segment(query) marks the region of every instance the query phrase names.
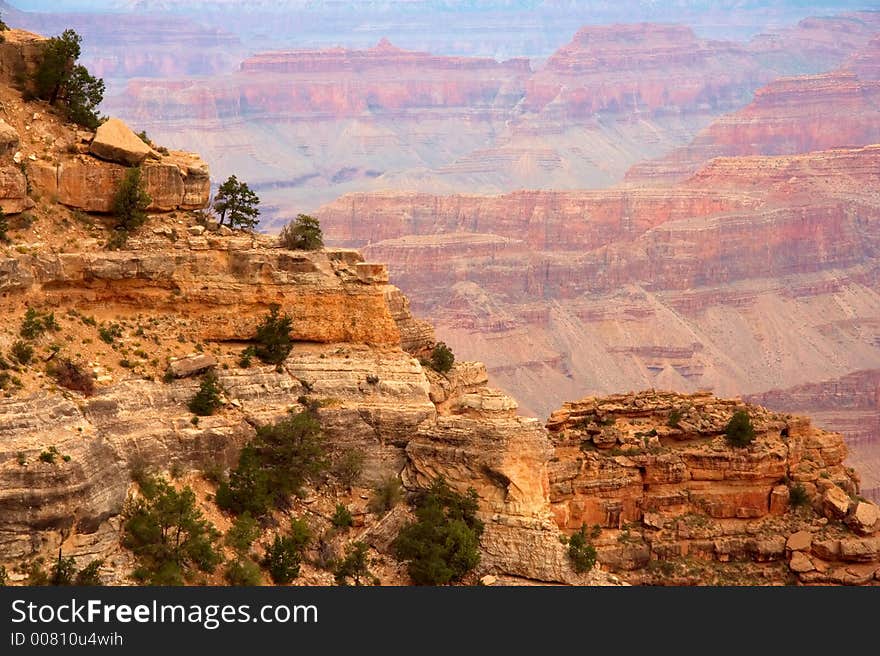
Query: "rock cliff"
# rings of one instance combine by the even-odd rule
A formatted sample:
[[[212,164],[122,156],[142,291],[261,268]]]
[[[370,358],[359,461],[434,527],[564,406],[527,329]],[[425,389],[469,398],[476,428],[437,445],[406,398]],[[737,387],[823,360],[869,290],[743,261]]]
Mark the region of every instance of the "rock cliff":
[[[595,542],[599,560],[634,583],[707,583],[734,585],[807,584],[875,584],[880,578],[878,543],[880,509],[859,495],[859,482],[855,471],[842,465],[847,451],[841,436],[817,429],[805,418],[773,413],[737,400],[721,400],[707,393],[680,395],[655,391],[570,402],[551,415],[547,425],[555,445],[549,471],[552,506],[557,523],[571,532],[583,525],[601,527]],[[724,436],[728,421],[736,410],[748,412],[755,431],[755,441],[747,447],[730,447]]]

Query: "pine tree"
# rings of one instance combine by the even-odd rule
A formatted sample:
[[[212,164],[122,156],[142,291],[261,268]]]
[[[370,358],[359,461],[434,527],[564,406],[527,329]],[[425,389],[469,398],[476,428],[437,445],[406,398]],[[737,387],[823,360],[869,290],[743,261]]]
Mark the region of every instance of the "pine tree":
[[[214,210],[219,214],[219,225],[227,225],[232,228],[253,229],[258,222],[260,198],[243,182],[239,182],[236,176],[232,175],[220,186],[213,205]]]
[[[46,100],[52,105],[62,105],[66,108],[69,119],[91,129],[97,128],[100,120],[96,109],[103,99],[105,88],[104,81],[91,75],[85,67],[75,63],[81,53],[81,36],[69,28],[59,36],[50,38],[44,48],[43,57],[34,76],[34,84],[37,97]]]
[[[117,228],[126,232],[130,232],[143,224],[146,220],[146,210],[152,200],[146,192],[139,167],[134,167],[127,170],[114,198],[114,211],[117,221]]]

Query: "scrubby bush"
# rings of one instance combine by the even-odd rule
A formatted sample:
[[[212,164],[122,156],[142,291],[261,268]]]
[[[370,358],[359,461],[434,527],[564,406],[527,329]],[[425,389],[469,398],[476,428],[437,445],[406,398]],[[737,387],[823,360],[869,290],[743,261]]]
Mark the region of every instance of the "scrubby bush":
[[[731,446],[738,447],[745,447],[752,443],[755,438],[755,432],[749,414],[744,410],[737,410],[728,423],[725,429],[725,436],[727,441]]]
[[[304,551],[312,539],[312,534],[306,523],[302,520],[294,519],[291,523],[290,532],[284,536],[276,535],[272,543],[267,547],[263,562],[273,581],[278,584],[287,584],[299,576]]]
[[[333,569],[334,575],[337,585],[346,586],[351,582],[356,586],[366,585],[366,583],[379,584],[379,580],[370,572],[369,568],[371,563],[367,553],[368,547],[365,543],[358,541],[347,545],[345,558],[336,563]]]
[[[32,307],[28,307],[19,330],[20,336],[28,340],[35,340],[47,331],[59,331],[60,327],[57,322],[53,313],[41,313]]]
[[[478,548],[484,525],[476,516],[478,507],[476,491],[472,488],[464,495],[454,492],[441,477],[415,498],[414,512],[417,520],[402,529],[392,545],[398,559],[407,563],[409,576],[418,585],[440,585],[458,581],[479,563],[480,556]]]
[[[113,202],[113,209],[116,221],[117,236],[123,244],[128,234],[142,225],[147,219],[146,209],[152,201],[146,190],[139,166],[127,169],[114,197]]]
[[[389,511],[403,499],[403,494],[399,478],[396,476],[392,475],[383,479],[373,492],[368,504],[368,510],[374,514],[381,515]]]
[[[345,505],[341,504],[337,504],[334,515],[331,520],[332,525],[336,528],[343,529],[351,527],[353,524],[353,518],[351,513]]]
[[[323,234],[318,220],[313,217],[300,213],[295,219],[283,227],[279,236],[280,245],[289,250],[320,250],[323,246]]]
[[[789,504],[793,507],[800,507],[809,504],[809,495],[805,487],[800,483],[795,483],[789,487]]]
[[[299,493],[303,485],[323,472],[328,466],[320,425],[308,411],[292,414],[276,423],[257,428],[256,437],[242,449],[238,465],[230,474],[229,481],[221,484],[216,494],[216,502],[222,508],[238,513],[249,511],[255,516],[260,516],[291,494]]]
[[[198,416],[210,416],[214,414],[216,410],[222,406],[221,394],[222,390],[219,384],[217,375],[213,370],[209,370],[203,377],[198,391],[188,404],[188,409],[194,414]]]
[[[141,491],[144,497],[129,499],[124,510],[124,525],[123,546],[131,550],[139,561],[139,565],[133,574],[138,580],[154,585],[181,585],[197,571],[213,572],[222,559],[217,547],[219,533],[213,525],[205,519],[197,507],[195,495],[190,486],[178,491],[165,480],[147,476]]]
[[[74,557],[69,557],[65,558],[59,557],[53,565],[50,571],[50,584],[56,586],[68,586],[72,584],[76,575],[76,567]]]
[[[93,395],[95,391],[94,378],[91,373],[84,371],[82,367],[68,358],[64,358],[57,361],[50,362],[47,368],[47,373],[61,386],[74,391],[81,392],[84,396],[89,396]]]
[[[451,370],[454,363],[454,355],[450,348],[443,342],[438,342],[434,347],[429,358],[426,362],[429,367],[440,373],[446,373]]]
[[[9,225],[8,220],[0,207],[0,243],[8,243],[10,240],[7,233],[9,229]]]
[[[229,584],[233,586],[258,586],[262,581],[259,565],[250,559],[240,557],[233,560],[228,563],[224,572],[224,577]]]
[[[104,559],[97,559],[92,561],[85,567],[78,572],[75,579],[75,585],[80,586],[96,586],[101,585],[100,575],[99,574],[100,568],[104,563]]]
[[[362,473],[365,457],[364,452],[359,449],[349,449],[344,451],[334,464],[333,472],[342,484],[348,488],[352,487],[357,481]]]
[[[264,362],[270,364],[279,364],[284,361],[292,349],[292,341],[290,335],[292,327],[292,318],[287,314],[280,315],[280,305],[272,304],[269,308],[269,313],[258,326],[254,339],[253,353]]]
[[[667,426],[674,428],[678,428],[681,420],[683,416],[680,410],[674,408],[670,413],[667,420]]]
[[[586,525],[582,524],[581,528],[568,539],[568,554],[574,570],[579,573],[585,573],[590,571],[595,565],[597,554],[592,542],[598,535],[600,530],[598,526],[594,527],[590,535],[588,535]]]

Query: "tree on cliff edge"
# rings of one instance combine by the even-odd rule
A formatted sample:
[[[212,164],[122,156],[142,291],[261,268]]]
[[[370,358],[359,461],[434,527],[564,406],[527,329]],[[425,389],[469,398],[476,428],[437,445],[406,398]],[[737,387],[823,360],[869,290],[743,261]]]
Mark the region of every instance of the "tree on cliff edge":
[[[103,99],[105,88],[104,81],[91,75],[85,67],[76,63],[81,53],[81,37],[74,30],[68,29],[60,35],[49,39],[44,47],[43,58],[35,73],[34,80],[36,96],[47,101],[52,105],[59,105],[65,108],[69,120],[94,130],[100,122],[96,109]]]
[[[253,229],[258,222],[260,198],[243,182],[239,182],[236,176],[232,175],[220,186],[213,205],[214,210],[218,213],[220,225],[227,225],[232,228]]]

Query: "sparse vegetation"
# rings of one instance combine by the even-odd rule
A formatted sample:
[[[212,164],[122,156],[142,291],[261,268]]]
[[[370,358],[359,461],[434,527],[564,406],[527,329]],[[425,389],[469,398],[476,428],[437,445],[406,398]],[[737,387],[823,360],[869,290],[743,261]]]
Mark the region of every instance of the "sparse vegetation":
[[[280,245],[284,248],[290,250],[318,250],[323,248],[323,234],[319,222],[316,218],[300,213],[295,219],[283,227],[279,236]]]
[[[12,359],[22,365],[26,365],[30,363],[33,357],[34,351],[33,347],[27,343],[21,340],[16,340],[10,348],[10,355]]]
[[[254,340],[253,353],[264,362],[268,364],[279,364],[284,361],[292,349],[292,341],[290,335],[292,327],[292,318],[287,314],[280,315],[280,305],[272,304],[269,308],[269,313],[257,328]]]
[[[20,336],[28,340],[35,340],[47,331],[59,331],[60,327],[57,322],[53,313],[42,313],[38,311],[33,307],[29,307],[26,313],[19,330]]]
[[[805,487],[800,483],[795,483],[789,487],[789,503],[793,508],[801,507],[809,504],[810,499]]]
[[[374,491],[369,501],[368,506],[369,511],[378,515],[382,515],[388,512],[404,498],[400,481],[397,476],[391,475],[384,479]]]
[[[145,475],[141,486],[142,498],[132,498],[127,502],[123,515],[125,521],[124,526],[123,545],[132,551],[140,563],[134,574],[135,578],[152,585],[181,585],[197,571],[212,572],[222,560],[216,546],[220,533],[205,519],[196,505],[196,496],[189,486],[178,491],[165,480]]]
[[[677,409],[673,409],[670,413],[667,420],[667,426],[673,428],[679,428],[680,421],[683,417],[681,411]]]
[[[219,384],[218,378],[216,374],[213,370],[209,370],[202,379],[199,389],[188,405],[189,410],[196,416],[212,416],[222,405],[221,394],[222,390]]]
[[[438,342],[434,347],[429,358],[422,362],[439,373],[446,373],[451,370],[454,363],[454,355],[450,348],[443,342]]]
[[[10,241],[7,232],[9,229],[9,225],[8,220],[3,211],[0,207],[0,243],[9,243]]]
[[[350,488],[357,482],[363,470],[365,456],[363,451],[359,449],[348,449],[343,452],[334,465],[334,473],[343,486]]]
[[[584,523],[579,530],[568,539],[568,554],[574,570],[579,573],[585,573],[590,571],[595,565],[597,555],[596,550],[591,541],[596,538],[601,530],[599,526],[594,526],[590,534],[588,536],[586,526]]]
[[[755,432],[749,414],[744,410],[737,410],[728,423],[725,429],[725,436],[729,445],[736,447],[746,447],[754,441],[755,437]]]
[[[58,36],[50,38],[44,47],[43,57],[34,75],[34,86],[37,97],[64,108],[68,119],[90,129],[95,129],[101,121],[96,110],[103,99],[105,88],[104,81],[91,75],[85,67],[76,63],[81,53],[81,37],[74,30],[68,29]]]
[[[454,492],[441,477],[416,497],[414,510],[417,520],[403,528],[392,545],[398,559],[406,562],[411,579],[418,585],[440,585],[458,581],[478,564],[480,557],[478,547],[484,524],[475,516],[478,507],[476,491],[471,488],[465,496]]]
[[[99,327],[98,331],[100,339],[104,342],[111,345],[119,338],[123,336],[122,327],[116,323],[112,323],[108,325]]]
[[[231,228],[253,229],[258,222],[260,198],[248,187],[246,182],[240,182],[235,175],[231,175],[219,188],[212,207],[219,217],[219,225],[226,225]]]
[[[120,247],[124,245],[130,233],[142,225],[147,219],[146,210],[152,200],[145,190],[145,186],[139,166],[127,169],[113,200],[113,209],[116,221],[116,233],[111,240],[111,247]]]
[[[61,386],[71,390],[79,392],[86,396],[90,396],[94,394],[95,390],[94,379],[91,374],[84,371],[82,367],[68,358],[64,358],[57,361],[51,361],[47,367],[47,373]]]
[[[334,515],[331,520],[332,525],[336,528],[341,529],[345,529],[351,527],[353,524],[353,518],[351,513],[345,505],[341,504],[337,504]]]
[[[278,584],[285,584],[289,583],[299,576],[303,553],[312,539],[312,534],[307,524],[302,520],[294,519],[291,523],[291,528],[287,535],[276,535],[272,543],[267,547],[263,562],[273,581]]]
[[[216,494],[216,503],[222,508],[238,513],[249,511],[255,516],[262,516],[272,507],[279,504],[291,494],[299,493],[303,485],[325,470],[328,465],[320,425],[308,411],[290,415],[276,423],[259,427],[255,439],[246,444],[241,453],[238,465],[230,474],[228,482],[221,483]]]
[[[367,581],[377,586],[380,582],[369,570],[371,563],[367,553],[368,548],[365,543],[358,541],[347,545],[345,558],[335,564],[333,570],[337,585],[346,586],[351,582],[356,586],[364,585]]]
[[[44,462],[50,464],[54,464],[57,457],[61,455],[56,446],[52,445],[46,450],[42,451],[38,457],[39,461]]]
[[[249,513],[244,513],[237,518],[226,534],[225,539],[226,544],[233,548],[236,557],[227,564],[224,576],[231,585],[244,586],[258,585],[261,581],[260,569],[257,563],[252,559],[250,554],[252,545],[262,532],[258,523]]]

